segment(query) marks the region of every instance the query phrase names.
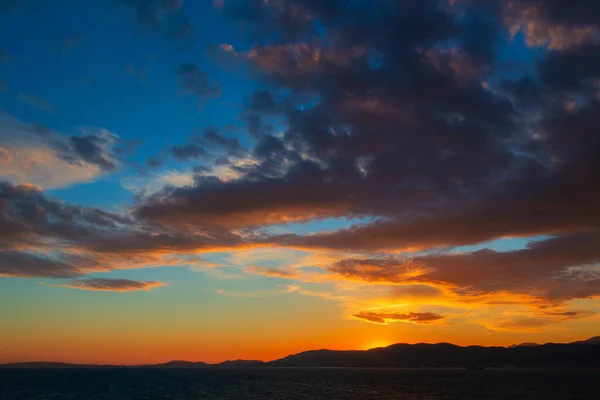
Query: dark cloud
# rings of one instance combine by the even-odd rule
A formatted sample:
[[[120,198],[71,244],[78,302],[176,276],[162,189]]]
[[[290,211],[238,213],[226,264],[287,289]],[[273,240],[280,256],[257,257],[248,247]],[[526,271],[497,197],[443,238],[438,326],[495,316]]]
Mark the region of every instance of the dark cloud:
[[[387,324],[397,322],[410,322],[420,324],[428,324],[445,318],[445,317],[434,313],[428,312],[421,313],[417,312],[400,313],[388,312],[364,311],[365,312],[360,312],[353,315],[354,318],[365,320],[369,322],[380,324]]]
[[[213,229],[205,233],[161,231],[160,227],[149,226],[145,230],[129,231],[125,230],[113,235],[100,235],[87,239],[81,240],[79,244],[86,249],[99,253],[124,255],[155,251],[171,253],[197,251],[223,251],[245,246],[242,240],[238,235],[225,230]]]
[[[67,263],[42,255],[33,253],[18,251],[6,251],[0,250],[0,276],[6,276],[28,278],[36,277],[59,278],[70,278],[81,274],[78,268]]]
[[[149,167],[154,168],[161,167],[163,164],[163,160],[162,160],[158,157],[149,157],[146,161],[146,165]]]
[[[169,189],[149,197],[145,203],[136,209],[136,215],[141,218],[156,221],[175,227],[218,225],[231,228],[266,225],[279,222],[305,219],[309,216],[320,217],[331,215],[331,208],[340,207],[339,213],[344,212],[343,205],[336,204],[336,195],[334,188],[328,189],[321,184],[325,177],[315,176],[312,172],[320,169],[308,161],[305,166],[289,172],[288,176],[278,179],[237,180],[226,182],[216,179],[206,179],[198,180],[196,185]],[[329,201],[328,210],[323,206]],[[269,166],[271,173],[274,167]],[[264,169],[268,166],[263,164]]]
[[[328,270],[350,279],[356,279],[372,282],[405,283],[429,283],[435,285],[450,285],[456,294],[468,296],[495,293],[515,293],[526,294],[538,299],[550,302],[560,302],[573,299],[600,296],[600,271],[596,268],[584,268],[600,263],[600,236],[596,234],[584,235],[566,236],[530,243],[526,249],[504,252],[489,250],[481,250],[470,253],[427,255],[399,260],[389,259],[346,259],[333,264]]]
[[[383,14],[365,4],[356,7],[336,6],[336,13],[325,12],[315,3],[282,2],[278,7],[260,3],[230,10],[237,17],[264,23],[284,16],[294,7],[312,18],[321,17],[332,40],[314,40],[303,43],[259,43],[246,55],[268,85],[289,94],[289,102],[281,111],[286,127],[282,136],[265,135],[263,114],[277,105],[273,95],[279,90],[261,89],[253,94],[247,112],[241,116],[248,124],[248,131],[259,139],[252,152],[258,159],[258,165],[244,168],[238,181],[205,183],[156,197],[140,207],[139,215],[177,223],[178,218],[170,219],[170,215],[191,215],[189,222],[209,219],[216,223],[215,214],[226,224],[236,223],[241,228],[294,220],[298,221],[328,217],[380,216],[383,221],[418,221],[418,216],[445,215],[452,210],[462,222],[461,208],[468,213],[484,204],[506,186],[525,187],[523,174],[530,171],[540,177],[546,172],[519,147],[525,140],[514,121],[518,116],[509,97],[485,89],[481,84],[494,56],[492,49],[494,34],[476,35],[483,23],[465,26],[435,1],[390,4]],[[329,247],[329,237],[299,238],[285,236],[271,241],[292,246],[312,246],[308,240]],[[315,26],[312,22],[296,27],[313,38]],[[374,246],[361,237],[347,246]],[[281,21],[273,29],[290,27]],[[478,10],[469,11],[474,16],[483,13]],[[463,241],[480,240],[473,235]]]
[[[63,286],[77,289],[99,291],[131,292],[136,291],[146,291],[153,288],[167,286],[164,283],[155,281],[140,281],[124,279],[117,279],[95,278],[94,279],[74,280]]]
[[[88,135],[80,137],[70,137],[70,143],[72,152],[63,156],[70,161],[82,160],[88,163],[97,165],[102,169],[108,171],[116,170],[117,166],[116,161],[112,160],[110,154],[107,154],[105,149],[107,144],[112,140],[109,138],[98,135]],[[72,154],[75,156],[71,158]]]
[[[33,187],[24,185],[16,186],[3,182],[0,186],[0,244],[2,248],[11,249],[26,245],[46,248],[48,239],[53,241],[52,247],[58,250],[62,247],[75,247],[96,253],[107,254],[128,254],[157,251],[179,251],[234,247],[244,245],[239,236],[222,229],[215,228],[205,233],[166,230],[157,225],[147,225],[137,221],[126,215],[119,215],[99,209],[77,206],[49,199],[41,192]]]
[[[220,251],[246,245],[239,236],[226,230],[215,228],[203,232],[167,230],[160,226],[138,222],[126,215],[120,215],[97,209],[78,206],[49,199],[39,190],[29,185],[14,186],[5,182],[0,182],[0,276],[63,278],[81,276],[91,273],[116,269],[171,265],[176,266],[187,265],[194,261],[188,254],[193,251]]]
[[[259,0],[243,1],[235,0],[226,2],[220,1],[219,12],[228,17],[241,24],[256,37],[265,37],[275,30],[287,36],[291,39],[296,38],[301,30],[309,23],[308,18],[309,16],[303,7],[298,7],[294,10],[290,9],[290,2],[276,2],[279,4],[266,4]]]
[[[262,112],[266,113],[275,111],[276,104],[275,99],[273,95],[270,91],[266,90],[258,90],[253,93],[249,102],[248,109],[258,112]]]
[[[541,75],[546,83],[556,88],[571,91],[582,91],[582,93],[588,95],[590,91],[595,95],[595,81],[600,78],[600,45],[588,44],[583,46],[572,47],[560,52],[552,52],[541,62],[539,67]]]
[[[212,80],[209,76],[197,66],[192,64],[182,64],[178,69],[177,74],[182,90],[187,94],[193,94],[197,96],[200,103],[201,102],[208,98],[220,96],[221,92],[220,85]]]
[[[190,159],[198,158],[202,156],[207,154],[206,150],[202,147],[198,145],[194,144],[187,144],[189,145],[175,146],[171,147],[171,154],[176,158],[184,161]]]
[[[237,157],[242,157],[247,154],[247,150],[242,146],[237,138],[233,137],[227,137],[219,133],[216,128],[208,128],[202,136],[195,138],[202,145],[216,152],[223,152],[230,156]]]
[[[84,240],[104,233],[109,235],[123,227],[133,226],[134,222],[128,217],[110,213],[100,209],[82,207],[59,202],[45,197],[42,192],[30,185],[12,185],[6,182],[0,182],[0,222],[3,247],[21,244],[31,244],[45,237],[71,241]]]
[[[517,0],[511,2],[515,6],[519,5],[533,7],[539,11],[539,18],[546,21],[562,25],[575,25],[573,26],[597,25],[600,18],[600,4],[594,0],[584,0],[578,1],[577,5],[561,0],[547,0],[543,1],[537,0]]]
[[[246,122],[248,131],[252,136],[257,137],[261,136],[262,121],[262,117],[257,114],[250,113],[243,116],[242,119]]]
[[[465,290],[524,292],[554,300],[566,300],[573,298],[594,296],[600,294],[600,271],[590,270],[575,270],[571,268],[593,265],[600,261],[600,235],[580,235],[571,237],[560,237],[530,244],[527,249],[508,252],[497,252],[489,250],[483,250],[468,254],[443,256],[427,256],[413,260],[417,264],[435,270],[425,275],[425,279],[429,279],[435,282],[450,282]]]
[[[386,217],[373,223],[331,233],[302,237],[290,235],[276,238],[277,242],[293,246],[344,249],[382,249],[386,248],[417,249],[439,246],[470,244],[507,236],[526,236],[548,234],[566,234],[587,231],[597,231],[600,224],[600,213],[595,205],[600,199],[600,192],[594,184],[600,177],[600,141],[595,133],[600,125],[598,115],[600,104],[599,100],[591,100],[575,110],[553,108],[536,124],[540,137],[532,150],[524,148],[529,155],[525,160],[513,159],[505,173],[511,177],[493,175],[489,177],[491,185],[477,179],[464,188],[464,197],[452,187],[442,186],[432,192],[426,183],[422,190],[410,185],[414,190],[401,197],[386,197],[387,187],[383,187],[376,197],[366,200],[379,205],[379,211],[369,213]],[[469,175],[476,169],[489,169],[491,159],[477,161],[467,170]],[[385,177],[389,184],[399,178],[407,184],[412,178],[393,175]],[[447,176],[448,182],[454,179],[464,179],[467,175]],[[426,181],[431,179],[430,175],[416,175]],[[448,165],[449,171],[458,165]],[[363,186],[363,191],[368,193],[368,186]],[[470,155],[461,151],[462,157]],[[370,179],[368,171],[365,180]],[[536,159],[540,163],[530,163]]]
[[[211,172],[211,170],[210,168],[206,166],[200,165],[201,166],[196,166],[192,167],[191,171],[195,174],[205,174]]]

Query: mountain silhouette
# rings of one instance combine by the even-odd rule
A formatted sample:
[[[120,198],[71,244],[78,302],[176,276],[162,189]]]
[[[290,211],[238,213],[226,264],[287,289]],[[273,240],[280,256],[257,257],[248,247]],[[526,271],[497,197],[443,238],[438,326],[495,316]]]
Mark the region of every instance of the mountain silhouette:
[[[535,346],[495,347],[467,346],[463,347],[446,343],[432,344],[396,344],[383,348],[379,348],[363,351],[336,351],[324,350],[310,351],[301,353],[270,362],[269,365],[292,367],[399,367],[405,368],[424,367],[548,367],[600,367],[600,341],[583,341],[578,343],[564,344],[548,344]]]
[[[592,337],[586,340],[573,342],[572,344],[581,344],[596,345],[600,345],[600,336],[594,336],[596,337]]]
[[[223,367],[238,368],[242,368],[262,366],[268,364],[263,361],[257,360],[228,360],[217,364],[212,365],[214,366]]]
[[[549,343],[541,345],[529,343],[507,347],[493,347],[471,346],[463,347],[447,343],[429,344],[396,344],[386,347],[364,350],[313,350],[291,355],[280,359],[268,362],[253,360],[239,360],[227,361],[217,364],[209,364],[202,362],[174,361],[160,364],[130,366],[126,368],[212,368],[217,367],[240,368],[267,367],[300,367],[415,368],[463,368],[480,369],[488,367],[585,368],[600,368],[600,335],[589,339],[565,344]],[[100,368],[121,367],[114,365],[88,365],[47,362],[26,362],[22,363],[0,364],[0,368]]]
[[[193,362],[178,360],[168,362],[159,364],[149,365],[145,365],[142,367],[153,368],[196,368],[207,367],[211,365],[204,362]]]

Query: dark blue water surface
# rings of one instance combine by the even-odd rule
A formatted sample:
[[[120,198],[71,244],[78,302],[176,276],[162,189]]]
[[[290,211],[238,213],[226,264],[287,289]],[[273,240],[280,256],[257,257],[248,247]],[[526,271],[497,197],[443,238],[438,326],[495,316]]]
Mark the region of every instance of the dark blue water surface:
[[[273,368],[233,369],[153,369],[116,368],[106,369],[0,370],[0,400],[46,400],[55,399],[84,400],[225,399],[400,399],[412,400],[487,399],[513,400],[518,399],[549,400],[600,399],[600,371],[586,370],[489,370],[482,371],[454,370],[350,369],[295,369]]]

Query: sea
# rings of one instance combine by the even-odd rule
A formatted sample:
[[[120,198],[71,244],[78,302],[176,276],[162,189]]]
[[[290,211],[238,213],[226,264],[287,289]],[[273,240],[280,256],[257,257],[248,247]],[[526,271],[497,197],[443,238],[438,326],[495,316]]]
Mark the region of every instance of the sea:
[[[361,400],[368,399],[437,400],[463,399],[484,400],[551,400],[600,399],[600,370],[475,370],[303,368],[189,369],[106,368],[102,369],[0,369],[0,400],[129,400],[282,399],[290,400],[329,399]]]

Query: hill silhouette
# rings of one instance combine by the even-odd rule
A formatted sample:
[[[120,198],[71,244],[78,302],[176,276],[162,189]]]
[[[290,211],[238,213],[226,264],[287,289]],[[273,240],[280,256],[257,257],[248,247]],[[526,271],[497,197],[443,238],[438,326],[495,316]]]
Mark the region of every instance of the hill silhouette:
[[[178,360],[168,362],[159,364],[149,365],[145,365],[142,367],[155,368],[198,368],[207,367],[211,365],[204,362],[193,362]]]
[[[370,368],[374,367],[393,368],[459,368],[463,367],[478,369],[488,367],[582,368],[600,368],[600,335],[589,339],[565,344],[549,343],[543,344],[525,343],[508,347],[493,347],[471,346],[463,347],[447,343],[429,344],[396,344],[386,347],[363,350],[313,350],[291,355],[277,360],[266,362],[251,360],[239,360],[227,361],[217,364],[209,364],[202,362],[174,361],[160,364],[131,366],[127,368],[212,368],[216,367],[237,368],[270,367],[345,367]],[[98,368],[123,367],[114,365],[91,365],[45,362],[27,362],[23,363],[0,364],[0,368]]]

